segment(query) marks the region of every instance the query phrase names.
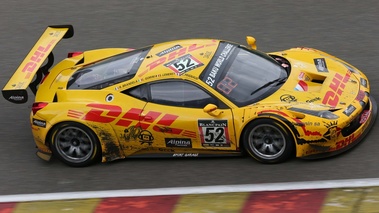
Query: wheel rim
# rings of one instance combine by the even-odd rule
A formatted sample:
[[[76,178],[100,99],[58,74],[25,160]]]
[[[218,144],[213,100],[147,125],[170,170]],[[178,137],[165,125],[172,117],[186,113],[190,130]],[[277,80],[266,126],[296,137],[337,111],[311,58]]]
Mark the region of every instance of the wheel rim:
[[[76,127],[66,127],[59,130],[56,135],[55,140],[55,145],[56,149],[60,156],[61,156],[66,160],[73,163],[80,163],[84,162],[89,159],[92,155],[94,151],[94,144],[91,138],[85,131],[80,128]]]
[[[282,132],[276,127],[272,125],[267,124],[263,124],[257,126],[253,128],[249,135],[248,141],[250,147],[254,154],[263,159],[268,160],[276,159],[282,155],[286,147],[286,141],[285,137]]]

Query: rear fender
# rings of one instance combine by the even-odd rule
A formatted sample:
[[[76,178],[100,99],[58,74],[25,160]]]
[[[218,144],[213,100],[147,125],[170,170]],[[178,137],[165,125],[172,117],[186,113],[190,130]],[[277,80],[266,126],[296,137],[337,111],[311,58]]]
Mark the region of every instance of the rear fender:
[[[49,127],[46,138],[43,139],[45,142],[50,144],[50,137],[52,133],[52,129],[57,125],[64,122],[74,122],[82,124],[88,127],[95,133],[99,140],[102,150],[102,162],[110,161],[122,158],[125,158],[124,154],[121,148],[119,141],[113,128],[111,124],[107,123],[101,123],[83,120],[83,118],[88,110],[89,109],[84,108],[80,110],[79,106],[75,107],[74,108],[72,103],[67,103],[67,106],[62,106],[62,102],[60,104],[63,108],[68,109],[72,108],[76,110],[52,110],[49,112],[45,111],[43,114],[38,112],[35,117],[37,117],[50,122],[46,125],[47,129]]]

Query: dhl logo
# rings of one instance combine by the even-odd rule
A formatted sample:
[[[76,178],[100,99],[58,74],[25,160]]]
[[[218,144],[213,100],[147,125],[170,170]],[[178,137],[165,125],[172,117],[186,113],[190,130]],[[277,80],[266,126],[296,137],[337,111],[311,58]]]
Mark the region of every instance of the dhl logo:
[[[172,124],[179,116],[171,114],[162,114],[161,112],[151,111],[147,112],[146,114],[142,114],[143,109],[133,108],[129,109],[124,115],[121,107],[114,105],[98,104],[92,103],[86,106],[92,108],[85,114],[79,111],[73,110],[68,110],[68,116],[71,117],[93,122],[108,123],[115,122],[115,125],[119,126],[128,127],[134,122],[137,121],[136,127],[140,127],[143,129],[148,129],[153,123],[153,130],[157,132],[165,132],[178,135],[183,134],[181,135],[194,138],[196,137],[196,133],[192,131],[182,130],[184,129],[174,128],[170,127]],[[157,120],[160,116],[161,118]]]
[[[345,76],[343,76],[338,73],[336,73],[332,81],[329,86],[329,88],[332,90],[328,90],[325,95],[322,102],[324,104],[328,104],[333,107],[337,106],[337,105],[339,101],[339,97],[341,96],[344,89],[348,80],[349,80],[351,73],[352,72],[347,72]]]
[[[56,41],[57,40],[52,40],[46,47],[40,46],[37,49],[33,54],[28,63],[23,67],[22,72],[27,72],[25,78],[25,79],[29,79],[34,70],[37,68],[38,62],[39,64],[44,57],[47,51],[48,53],[51,48],[51,47]]]
[[[193,44],[187,47],[184,47],[172,52],[167,55],[159,57],[158,59],[154,61],[147,65],[146,66],[146,70],[145,70],[138,75],[140,77],[152,70],[156,67],[163,64],[168,61],[170,61],[176,58],[184,55],[188,53],[192,52],[196,50],[202,49],[202,48],[216,45],[216,43],[217,42],[213,41],[214,42],[206,45],[201,45]]]
[[[340,140],[341,141],[336,142],[336,146],[335,148],[331,148],[330,151],[333,151],[341,149],[349,145],[357,140],[361,135],[361,133],[357,134],[353,134],[355,133],[352,134],[344,139]]]

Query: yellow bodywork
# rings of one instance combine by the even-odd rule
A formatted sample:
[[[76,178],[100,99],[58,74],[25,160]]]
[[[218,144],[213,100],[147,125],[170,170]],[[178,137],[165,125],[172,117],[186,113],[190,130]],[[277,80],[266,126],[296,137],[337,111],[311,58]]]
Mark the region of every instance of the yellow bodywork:
[[[64,60],[57,64],[39,87],[36,96],[35,102],[47,102],[47,106],[30,116],[33,135],[41,157],[47,159],[42,153],[51,154],[49,146],[52,127],[63,122],[76,122],[86,125],[97,135],[102,147],[103,162],[131,156],[142,156],[153,153],[159,157],[159,153],[175,157],[196,157],[203,154],[239,154],[241,150],[241,142],[244,129],[251,121],[263,118],[273,119],[281,124],[289,131],[295,142],[297,157],[302,157],[342,150],[364,134],[372,117],[372,105],[364,110],[360,102],[370,103],[368,95],[370,91],[369,84],[362,86],[360,82],[368,82],[366,76],[356,68],[333,56],[311,48],[295,48],[278,52],[268,53],[268,55],[282,57],[288,60],[292,66],[290,76],[280,89],[270,96],[256,103],[247,106],[239,107],[218,92],[201,79],[202,72],[212,59],[221,41],[213,39],[190,39],[169,42],[153,45],[142,62],[133,78],[101,89],[67,90],[67,84],[74,73],[79,70],[104,59],[134,50],[127,48],[112,48],[88,51]],[[180,79],[194,83],[222,101],[228,108],[222,109],[210,104],[201,109],[173,107],[147,102],[124,94],[123,92],[133,87],[163,79]],[[206,143],[204,130],[206,126],[221,128],[226,141],[217,145]],[[189,71],[181,73],[171,66],[172,62],[187,56],[195,60],[198,66]],[[334,110],[339,119],[329,120],[307,114],[294,108],[309,110]],[[363,111],[367,119],[360,119],[361,125],[346,137],[340,132],[361,115]],[[11,81],[4,89],[11,89],[13,85],[25,87],[29,82],[21,81],[19,83]],[[247,40],[251,50],[256,48],[255,39],[249,36]],[[315,63],[327,63],[328,72],[323,72]],[[35,125],[35,120],[47,123],[42,125]],[[347,117],[343,112],[353,108]],[[178,144],[175,146],[169,146],[173,142]],[[28,62],[26,58],[21,67]],[[20,75],[19,71],[14,75]]]

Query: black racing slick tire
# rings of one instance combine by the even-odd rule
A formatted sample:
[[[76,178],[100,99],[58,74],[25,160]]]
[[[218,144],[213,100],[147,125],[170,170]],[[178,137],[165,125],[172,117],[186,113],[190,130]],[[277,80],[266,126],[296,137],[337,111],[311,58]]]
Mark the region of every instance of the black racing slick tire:
[[[77,167],[82,167],[87,166],[94,163],[98,161],[101,154],[101,147],[98,139],[95,133],[91,129],[84,125],[79,123],[71,122],[68,122],[59,124],[52,129],[51,138],[51,148],[54,156],[64,163],[70,166]]]
[[[294,148],[294,141],[292,136],[287,128],[277,121],[270,119],[257,119],[259,120],[252,121],[246,128],[243,135],[243,144],[246,152],[257,160],[263,163],[273,164],[274,163],[280,163],[285,161],[292,156]]]

